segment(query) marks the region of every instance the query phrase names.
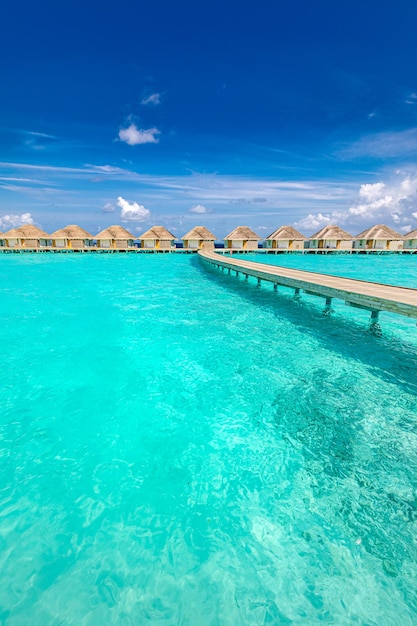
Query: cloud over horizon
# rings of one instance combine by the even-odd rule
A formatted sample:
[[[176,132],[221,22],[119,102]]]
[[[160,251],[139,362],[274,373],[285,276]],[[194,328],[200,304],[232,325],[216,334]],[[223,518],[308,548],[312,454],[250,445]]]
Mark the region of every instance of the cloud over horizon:
[[[298,221],[293,224],[298,229],[305,229],[314,231],[319,229],[331,222],[331,218],[322,214],[320,211],[319,213],[315,214],[309,214],[305,217]]]
[[[151,216],[151,212],[142,205],[140,205],[136,202],[130,203],[122,197],[120,195],[117,199],[117,205],[121,208],[120,217],[122,221],[129,221],[144,222],[148,220]]]
[[[294,224],[296,228],[317,229],[333,222],[344,227],[362,229],[368,226],[383,222],[403,232],[410,230],[414,221],[417,221],[417,212],[413,211],[417,202],[417,175],[406,175],[403,179],[398,182],[389,183],[380,182],[368,184],[362,184],[359,189],[358,196],[359,201],[345,210],[336,209],[328,213],[319,212],[315,214],[311,213]]]
[[[120,129],[119,134],[119,139],[127,144],[132,146],[145,144],[150,143],[159,143],[158,135],[160,135],[161,131],[154,127],[149,129],[138,129],[136,125],[133,122],[130,126],[124,129]]]
[[[254,228],[258,224],[262,224],[272,231],[279,225],[292,224],[307,236],[328,223],[336,223],[354,235],[372,224],[383,222],[404,233],[417,227],[417,167],[380,172],[378,178],[362,175],[360,182],[333,179],[303,180],[267,178],[194,172],[176,175],[144,174],[132,168],[124,169],[115,164],[95,165],[90,163],[80,167],[66,167],[43,164],[3,162],[0,167],[5,179],[26,180],[28,174],[38,177],[42,185],[50,184],[55,191],[49,205],[68,212],[65,220],[69,223],[75,219],[71,216],[76,206],[85,207],[85,190],[89,189],[89,207],[96,207],[103,214],[119,214],[117,197],[128,203],[120,218],[139,223],[153,217],[146,207],[158,202],[159,212],[176,223],[186,214],[189,220],[197,218],[207,220],[218,233],[239,220]],[[45,211],[45,191],[43,186],[31,202],[47,231],[54,224],[52,208]],[[22,206],[26,210],[27,199],[23,198],[21,206],[9,204],[8,214],[20,215]],[[90,228],[87,210],[78,217],[80,224]],[[132,199],[140,194],[141,204],[124,200],[126,194]],[[70,189],[75,184],[79,190]]]
[[[0,228],[3,232],[26,224],[33,224],[34,222],[31,213],[27,212],[29,213],[24,213],[20,215],[16,214],[8,214],[0,217]]]
[[[193,206],[189,209],[189,213],[200,214],[207,214],[212,212],[212,210],[204,206],[204,205],[199,204]]]

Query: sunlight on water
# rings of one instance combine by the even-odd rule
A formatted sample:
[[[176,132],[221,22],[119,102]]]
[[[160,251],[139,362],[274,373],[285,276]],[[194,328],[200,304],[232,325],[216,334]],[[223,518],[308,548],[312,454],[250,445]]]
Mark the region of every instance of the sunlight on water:
[[[369,334],[369,315],[336,302],[332,316],[323,316],[320,299],[306,296],[295,302],[290,290],[273,291],[220,273],[193,255],[8,255],[0,259],[2,339],[0,452],[1,456],[0,517],[0,622],[10,626],[179,624],[190,626],[285,624],[327,624],[413,625],[417,619],[415,584],[417,573],[417,329],[413,320],[381,314],[382,337]],[[284,255],[258,259],[306,269],[416,286],[416,257],[308,257]]]

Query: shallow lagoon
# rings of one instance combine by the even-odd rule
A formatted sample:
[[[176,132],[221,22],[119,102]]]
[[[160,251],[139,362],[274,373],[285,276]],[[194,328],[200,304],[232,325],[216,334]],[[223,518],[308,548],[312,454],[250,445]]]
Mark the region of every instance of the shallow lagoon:
[[[417,572],[417,330],[414,321],[381,313],[382,337],[368,333],[368,314],[336,303],[332,316],[323,316],[321,299],[305,296],[295,303],[290,290],[273,291],[223,274],[189,255],[21,255],[5,255],[0,261],[2,340],[0,451],[1,455],[0,524],[0,617],[8,626],[25,625],[179,624],[193,626],[309,623],[412,625],[417,619],[415,584]],[[416,256],[260,256],[259,261],[413,286],[417,283]]]

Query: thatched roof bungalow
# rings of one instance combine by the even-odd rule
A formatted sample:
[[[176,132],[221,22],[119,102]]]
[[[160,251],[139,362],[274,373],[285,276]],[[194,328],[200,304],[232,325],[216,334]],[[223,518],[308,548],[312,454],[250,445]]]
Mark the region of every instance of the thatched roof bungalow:
[[[52,244],[53,247],[61,249],[70,249],[77,250],[89,248],[93,245],[93,235],[92,235],[84,229],[77,225],[70,225],[58,230],[51,234]]]
[[[50,245],[50,236],[46,232],[31,224],[26,224],[16,228],[12,229],[3,234],[3,239],[6,243],[6,247],[17,249],[35,249],[44,248]]]
[[[100,249],[104,249],[125,250],[134,247],[134,235],[119,225],[112,225],[100,232],[94,237],[97,241],[97,247]]]
[[[404,241],[402,235],[387,226],[383,224],[378,224],[362,232],[355,237],[353,245],[354,249],[375,250],[394,250],[392,251],[403,249]]]
[[[407,250],[417,250],[417,229],[411,231],[405,235],[404,236],[404,249]],[[1,233],[0,235],[0,240],[1,238]]]
[[[262,239],[252,230],[246,226],[239,226],[230,233],[224,238],[225,248],[238,251],[240,250],[245,251],[258,250],[258,242]]]
[[[306,237],[294,228],[291,226],[286,225],[278,228],[265,239],[265,249],[282,250],[303,250]]]
[[[184,244],[184,249],[198,250],[203,248],[208,249],[214,249],[214,242],[216,239],[215,235],[209,231],[206,227],[202,226],[196,226],[188,232],[181,238]]]
[[[140,243],[140,247],[144,249],[155,250],[172,250],[175,246],[175,236],[163,226],[153,226],[144,233],[139,236]]]
[[[1,231],[0,233],[0,247],[6,246],[5,245],[5,241],[3,237],[3,233]]]
[[[346,250],[351,250],[352,246],[353,236],[338,226],[336,225],[327,225],[306,239],[308,244],[308,249]]]

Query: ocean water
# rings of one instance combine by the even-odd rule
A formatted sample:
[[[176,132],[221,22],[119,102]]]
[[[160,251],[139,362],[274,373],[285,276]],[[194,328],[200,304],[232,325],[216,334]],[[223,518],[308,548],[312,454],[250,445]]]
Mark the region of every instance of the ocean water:
[[[381,313],[381,337],[369,332],[369,314],[336,302],[332,315],[324,315],[321,299],[303,295],[297,302],[289,290],[254,285],[219,272],[193,255],[20,255],[0,257],[1,368],[0,381],[0,624],[6,626],[162,625],[211,626],[314,624],[407,626],[417,624],[417,328],[414,321]],[[417,257],[283,256],[259,260],[413,286],[417,284]]]

